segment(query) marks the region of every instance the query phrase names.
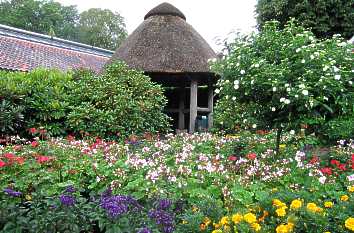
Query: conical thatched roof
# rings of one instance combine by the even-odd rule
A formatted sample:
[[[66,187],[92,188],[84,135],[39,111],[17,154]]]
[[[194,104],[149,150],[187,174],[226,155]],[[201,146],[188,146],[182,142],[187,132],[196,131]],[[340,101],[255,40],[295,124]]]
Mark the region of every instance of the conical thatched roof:
[[[142,23],[122,44],[113,55],[112,60],[117,59],[125,61],[130,67],[148,72],[159,73],[206,73],[210,72],[208,63],[208,59],[215,58],[216,54],[208,44],[193,27],[186,22],[186,17],[175,7],[168,3],[162,3],[147,13]]]

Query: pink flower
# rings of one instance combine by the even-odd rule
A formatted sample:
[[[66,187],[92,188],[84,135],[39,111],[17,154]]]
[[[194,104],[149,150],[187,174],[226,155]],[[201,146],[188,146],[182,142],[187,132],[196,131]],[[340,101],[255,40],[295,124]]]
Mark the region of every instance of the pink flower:
[[[41,164],[47,162],[51,160],[51,157],[45,156],[41,156],[37,157],[37,162]]]
[[[256,153],[249,153],[247,156],[247,157],[249,160],[253,160],[256,159]]]
[[[35,128],[30,128],[29,131],[32,135],[33,134],[37,133],[37,129]]]
[[[6,163],[4,161],[0,160],[0,168],[3,167],[7,166],[6,165]]]
[[[228,157],[228,160],[231,161],[236,161],[238,158],[234,155],[232,155]]]
[[[38,147],[39,143],[38,141],[32,141],[31,144],[32,147],[34,148]]]
[[[332,169],[329,167],[323,167],[325,168],[321,168],[320,170],[323,174],[328,175],[332,175]]]

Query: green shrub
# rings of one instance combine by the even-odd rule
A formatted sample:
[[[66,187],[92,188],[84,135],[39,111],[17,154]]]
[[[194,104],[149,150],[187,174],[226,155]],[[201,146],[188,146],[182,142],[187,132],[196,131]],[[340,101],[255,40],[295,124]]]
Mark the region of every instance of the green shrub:
[[[166,99],[163,94],[163,89],[158,85],[151,82],[150,79],[141,72],[129,69],[124,63],[117,63],[108,66],[103,74],[98,75],[88,72],[82,72],[76,76],[80,77],[75,82],[71,95],[71,111],[67,117],[67,124],[69,128],[75,132],[83,131],[98,136],[105,137],[126,136],[133,134],[142,134],[145,132],[150,132],[154,133],[168,130],[169,125],[167,116],[162,111],[166,103]]]
[[[69,133],[78,134],[85,132],[96,136],[107,137],[128,136],[132,134],[141,134],[145,132],[155,133],[168,130],[168,117],[161,111],[166,103],[162,88],[151,82],[149,78],[140,72],[128,69],[126,65],[119,63],[107,67],[105,73],[98,75],[88,72],[65,73],[55,70],[37,70],[26,73],[0,71],[0,132],[3,136],[13,134],[26,135],[26,129],[43,127],[51,136],[63,136]]]
[[[27,73],[19,72],[8,72],[2,71],[0,74],[0,99],[3,99],[10,104],[7,108],[13,109],[13,115],[19,115],[16,111],[20,111],[24,116],[24,123],[14,131],[6,131],[9,133],[18,133],[22,134],[27,129],[33,127],[44,127],[51,135],[61,135],[65,134],[64,119],[69,110],[67,100],[70,93],[72,82],[72,77],[70,73],[65,73],[55,70],[47,70],[40,69]],[[1,128],[12,128],[20,123],[17,119],[10,121],[1,121]]]

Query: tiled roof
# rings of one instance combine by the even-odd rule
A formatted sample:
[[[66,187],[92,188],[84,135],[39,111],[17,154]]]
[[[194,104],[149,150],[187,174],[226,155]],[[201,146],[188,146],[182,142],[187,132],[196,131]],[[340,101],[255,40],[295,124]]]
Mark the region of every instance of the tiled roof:
[[[89,68],[97,72],[100,70],[109,59],[113,53],[113,51],[111,51],[83,44],[65,40],[40,34],[26,31],[6,26],[0,24],[0,69],[23,71],[28,71],[39,67],[48,68],[56,68],[65,71],[77,68]]]

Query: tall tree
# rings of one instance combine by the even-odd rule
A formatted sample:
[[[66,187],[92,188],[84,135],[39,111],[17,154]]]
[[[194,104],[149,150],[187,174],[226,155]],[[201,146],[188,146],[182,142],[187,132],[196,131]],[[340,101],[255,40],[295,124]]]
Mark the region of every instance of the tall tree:
[[[81,13],[78,28],[80,41],[94,46],[101,47],[113,50],[118,47],[121,42],[126,38],[127,34],[125,27],[124,18],[119,14],[106,9],[93,8],[88,10]]]
[[[39,33],[54,35],[57,37],[108,49],[115,49],[127,35],[125,27],[124,18],[120,15],[109,10],[95,9],[90,9],[79,14],[76,6],[64,6],[59,3],[52,0],[0,0],[0,23],[22,29]]]
[[[295,18],[307,28],[311,28],[312,32],[319,38],[329,38],[335,34],[339,34],[348,39],[354,35],[353,27],[354,29],[354,0],[315,0],[317,1],[309,0],[258,0],[256,8],[258,26],[261,29],[265,22],[274,19],[280,22],[283,27],[290,18]]]

